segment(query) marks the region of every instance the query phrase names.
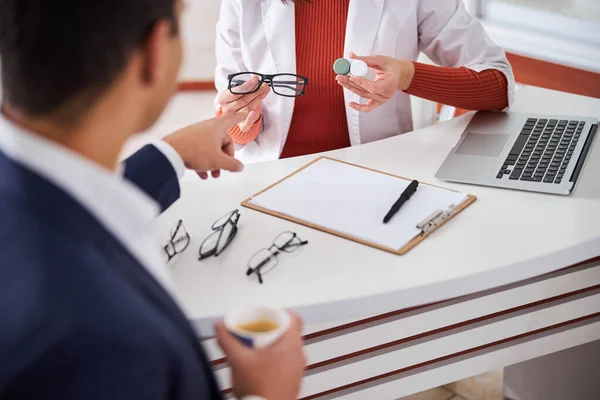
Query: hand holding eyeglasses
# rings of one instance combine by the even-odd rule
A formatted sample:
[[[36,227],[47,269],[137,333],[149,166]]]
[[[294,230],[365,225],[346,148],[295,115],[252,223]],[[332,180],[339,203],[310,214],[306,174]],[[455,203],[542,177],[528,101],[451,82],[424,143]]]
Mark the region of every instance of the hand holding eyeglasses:
[[[239,111],[249,112],[247,119],[238,125],[242,132],[248,132],[259,119],[262,113],[262,101],[269,93],[271,89],[277,95],[285,97],[297,97],[303,95],[308,82],[307,78],[294,74],[287,73],[271,74],[271,75],[254,72],[240,72],[228,76],[228,90],[220,93],[218,98],[218,102],[222,108],[223,114]]]
[[[248,114],[245,120],[237,125],[242,132],[248,132],[251,128],[259,119],[262,113],[262,102],[271,90],[266,83],[261,84],[259,76],[256,76],[249,80],[242,85],[241,89],[248,92],[259,89],[249,94],[235,94],[228,90],[222,91],[219,95],[217,100],[222,109],[223,115],[239,112],[244,112]]]

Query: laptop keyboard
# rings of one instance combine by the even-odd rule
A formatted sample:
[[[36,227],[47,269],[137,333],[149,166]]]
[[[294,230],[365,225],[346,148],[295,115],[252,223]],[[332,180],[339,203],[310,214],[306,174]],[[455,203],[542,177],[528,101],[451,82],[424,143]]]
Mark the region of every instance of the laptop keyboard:
[[[525,124],[522,130],[497,176],[500,180],[506,176],[511,180],[532,181],[559,184],[564,179],[564,174],[573,155],[576,146],[584,128],[585,122],[550,119],[543,119],[529,118]]]

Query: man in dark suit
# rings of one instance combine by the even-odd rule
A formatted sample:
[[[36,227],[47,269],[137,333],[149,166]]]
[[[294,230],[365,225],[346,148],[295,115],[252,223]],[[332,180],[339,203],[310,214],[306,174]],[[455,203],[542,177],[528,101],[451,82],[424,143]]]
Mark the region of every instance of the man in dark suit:
[[[195,333],[171,294],[173,289],[152,228],[153,218],[179,198],[179,178],[185,167],[195,170],[203,177],[219,175],[219,170],[240,171],[242,166],[233,156],[233,146],[225,131],[246,117],[239,114],[195,124],[142,149],[119,166],[118,157],[125,140],[155,123],[174,91],[181,58],[181,41],[177,28],[182,4],[176,0],[0,0],[0,54],[2,65],[3,99],[0,120],[0,399],[186,399],[221,399],[221,395]],[[304,365],[299,321],[295,318],[291,330],[271,348],[255,351],[247,348],[226,332],[222,324],[216,326],[217,336],[229,360],[236,396],[255,399],[290,400],[297,396]]]

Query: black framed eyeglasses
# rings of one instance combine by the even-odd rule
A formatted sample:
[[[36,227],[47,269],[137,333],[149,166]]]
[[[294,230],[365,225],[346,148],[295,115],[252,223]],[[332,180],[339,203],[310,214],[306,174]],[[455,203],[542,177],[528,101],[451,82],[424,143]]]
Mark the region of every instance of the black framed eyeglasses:
[[[309,241],[303,241],[298,237],[296,233],[290,232],[284,232],[275,238],[272,245],[268,248],[263,249],[256,253],[249,261],[246,275],[249,276],[255,273],[258,277],[259,283],[263,284],[263,275],[273,270],[278,265],[278,255],[282,252],[290,253],[296,250],[302,246],[307,245]]]
[[[268,75],[252,72],[239,72],[241,73],[232,74],[228,76],[229,83],[228,88],[232,94],[241,95],[249,94],[257,92],[263,83],[267,83],[277,95],[288,97],[297,97],[303,95],[308,82],[308,78],[293,74],[284,73],[280,74]],[[252,79],[257,79],[257,83],[251,83]]]
[[[240,212],[236,209],[220,218],[211,226],[213,231],[202,243],[199,250],[199,261],[213,256],[219,256],[227,247],[231,242],[237,233],[237,226],[240,216]]]
[[[184,225],[182,220],[179,220],[174,226],[171,230],[170,235],[169,241],[163,248],[166,253],[168,257],[167,263],[178,254],[182,253],[188,246],[190,242],[190,236],[187,231]]]

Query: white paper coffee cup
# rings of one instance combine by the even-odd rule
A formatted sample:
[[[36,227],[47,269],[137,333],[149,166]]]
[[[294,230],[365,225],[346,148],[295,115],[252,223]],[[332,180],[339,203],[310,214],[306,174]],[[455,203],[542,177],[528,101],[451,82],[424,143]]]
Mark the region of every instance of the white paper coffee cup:
[[[291,324],[291,319],[289,313],[283,309],[265,306],[246,306],[231,311],[226,316],[224,322],[227,329],[232,334],[248,347],[257,348],[263,348],[268,347],[274,343],[287,332]],[[277,325],[277,328],[266,332],[251,332],[241,328],[245,326],[259,321],[269,321]]]

